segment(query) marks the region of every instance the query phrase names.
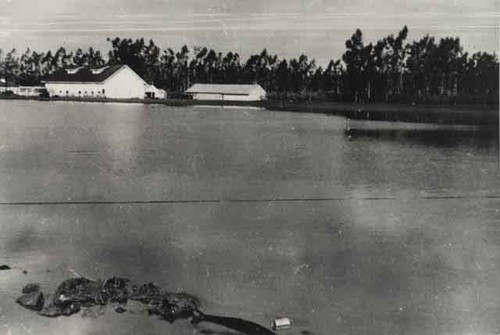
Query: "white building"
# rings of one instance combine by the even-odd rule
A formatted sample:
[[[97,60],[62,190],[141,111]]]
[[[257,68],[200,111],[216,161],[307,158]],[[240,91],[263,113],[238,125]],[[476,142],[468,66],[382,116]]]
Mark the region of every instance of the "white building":
[[[13,92],[11,93],[18,96],[29,97],[39,97],[41,93],[45,90],[45,86],[0,86],[0,93],[4,93]]]
[[[63,70],[48,77],[45,82],[45,86],[51,97],[69,97],[92,98],[133,99],[157,98],[162,99],[166,98],[166,92],[147,83],[127,65],[113,65],[95,69],[91,69],[87,67],[82,67]]]
[[[196,100],[212,100],[235,101],[255,101],[264,100],[266,97],[266,91],[258,84],[249,85],[231,84],[195,84],[185,91]]]

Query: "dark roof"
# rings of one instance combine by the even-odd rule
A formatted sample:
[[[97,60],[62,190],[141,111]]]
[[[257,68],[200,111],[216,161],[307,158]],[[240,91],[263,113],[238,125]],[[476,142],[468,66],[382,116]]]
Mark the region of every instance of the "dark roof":
[[[74,69],[65,69],[48,76],[45,80],[45,82],[103,82],[120,69],[125,65],[112,65],[97,69],[92,69],[88,67],[82,67]]]

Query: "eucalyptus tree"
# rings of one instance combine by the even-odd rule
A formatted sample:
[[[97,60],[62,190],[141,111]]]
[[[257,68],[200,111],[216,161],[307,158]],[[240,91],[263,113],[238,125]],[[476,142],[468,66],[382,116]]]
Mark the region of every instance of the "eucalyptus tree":
[[[174,80],[173,70],[174,66],[175,58],[175,52],[170,48],[166,49],[168,50],[163,50],[160,56],[159,63],[159,83],[160,87],[165,88],[170,91],[174,91],[177,89],[178,85]]]
[[[28,86],[39,85],[44,74],[42,71],[43,64],[42,63],[45,57],[44,53],[40,53],[35,51],[32,51],[28,48],[21,56],[18,61],[19,71],[17,78],[18,83],[24,86]]]
[[[458,38],[442,38],[440,41],[435,54],[435,61],[437,65],[436,68],[439,70],[435,73],[439,76],[437,83],[438,83],[438,91],[440,95],[448,95],[446,96],[454,95],[457,89],[458,82],[458,78],[461,73],[461,69],[466,62],[466,56],[463,52]]]
[[[183,91],[189,87],[190,83],[189,75],[188,71],[189,49],[185,44],[178,53],[175,54],[175,61],[174,65],[173,74],[178,84],[178,90]]]
[[[282,94],[292,91],[291,76],[289,69],[288,60],[284,59],[279,61],[274,73],[275,81],[275,86],[271,88],[271,91],[276,92]]]
[[[363,38],[361,30],[357,29],[350,39],[345,42],[347,51],[343,54],[342,58],[346,66],[346,84],[352,101],[357,102],[361,101],[365,92],[367,91],[370,96],[371,88],[370,77],[373,72],[371,68],[373,65],[371,61],[371,52],[373,48],[372,43],[365,47],[363,42]]]
[[[72,63],[76,66],[82,66],[86,65],[86,61],[84,53],[82,49],[80,48],[78,48],[74,54],[73,56]]]
[[[84,53],[85,65],[86,65],[93,68],[98,68],[104,66],[106,63],[100,51],[99,50],[95,50],[91,47],[89,47],[88,51]]]
[[[335,61],[331,60],[328,65],[326,69],[323,73],[324,89],[326,91],[335,94],[336,97],[339,98],[343,90],[343,70],[342,65],[340,60]]]
[[[433,37],[427,35],[417,41],[415,41],[408,45],[408,51],[409,55],[406,64],[409,73],[410,89],[411,89],[410,94],[416,95],[416,97],[421,98],[424,96],[428,96],[434,93],[433,87],[436,81],[435,74],[439,70],[433,56],[436,52],[437,46]]]
[[[489,54],[485,52],[475,52],[467,61],[466,68],[461,79],[460,93],[468,95],[481,97],[490,96],[491,100],[498,101],[499,83],[498,72],[499,74],[499,65],[497,56],[494,54]]]
[[[134,40],[130,39],[122,39],[118,37],[112,39],[108,38],[107,40],[112,43],[111,44],[112,49],[108,52],[109,64],[126,64],[141,76],[144,76],[146,72],[145,55],[144,57],[145,42],[143,38],[138,39]]]
[[[388,80],[388,91],[390,95],[395,94],[401,94],[403,90],[403,76],[405,69],[406,48],[403,44],[406,39],[408,35],[408,29],[405,25],[402,30],[398,34],[395,38],[392,34],[386,38],[387,47],[386,51],[388,56],[387,60],[388,66],[388,74],[387,72]]]
[[[222,61],[222,65],[223,83],[239,83],[240,79],[241,68],[240,57],[238,53],[228,52],[225,56]]]
[[[79,66],[101,67],[106,64],[125,64],[129,66],[148,82],[172,92],[182,92],[193,83],[259,83],[270,93],[278,93],[281,97],[292,92],[305,95],[315,92],[325,93],[328,97],[353,101],[386,101],[393,97],[404,98],[408,101],[439,98],[453,99],[457,97],[477,101],[498,101],[498,59],[496,55],[482,52],[469,55],[463,51],[458,38],[443,38],[438,41],[428,35],[411,43],[404,44],[409,33],[406,25],[398,34],[385,37],[372,44],[364,44],[362,31],[358,28],[345,44],[346,49],[340,60],[331,60],[325,68],[316,66],[316,61],[303,54],[297,58],[285,59],[269,53],[266,49],[243,60],[238,53],[231,51],[225,53],[205,47],[194,47],[192,53],[186,45],[175,51],[170,48],[162,49],[151,40],[147,43],[142,39],[119,38],[107,39],[111,45],[106,60],[99,50],[79,48],[69,52],[63,47],[45,52],[28,50],[19,56],[14,49],[9,52],[0,50],[0,77],[5,78],[9,83],[29,85],[38,84],[47,75],[68,67]]]
[[[146,82],[154,84],[158,84],[161,82],[159,66],[160,66],[160,59],[161,49],[155,45],[154,41],[151,39],[147,45],[145,45],[142,51],[142,55],[144,64],[144,78]]]

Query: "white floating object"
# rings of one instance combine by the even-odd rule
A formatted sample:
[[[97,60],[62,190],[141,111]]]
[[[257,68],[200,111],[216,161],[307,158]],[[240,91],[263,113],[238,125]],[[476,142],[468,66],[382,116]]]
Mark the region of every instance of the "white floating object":
[[[289,318],[283,317],[279,317],[281,318],[275,318],[272,323],[272,329],[274,330],[278,330],[287,329],[291,327],[291,322]]]

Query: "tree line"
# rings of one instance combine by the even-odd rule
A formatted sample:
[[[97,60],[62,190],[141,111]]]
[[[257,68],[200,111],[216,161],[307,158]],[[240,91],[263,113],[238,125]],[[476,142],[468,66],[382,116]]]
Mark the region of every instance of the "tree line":
[[[11,83],[28,86],[40,84],[46,76],[68,67],[84,66],[97,67],[115,64],[127,64],[148,82],[167,90],[171,96],[181,95],[192,83],[259,83],[269,94],[270,98],[285,99],[322,99],[338,101],[364,102],[371,101],[429,102],[467,102],[498,103],[499,83],[498,79],[499,63],[496,54],[481,52],[469,54],[462,49],[459,38],[448,37],[437,40],[429,35],[412,42],[407,42],[408,30],[406,26],[398,33],[390,35],[373,43],[365,44],[361,30],[357,29],[345,44],[346,49],[340,59],[330,61],[326,67],[318,66],[315,60],[303,54],[297,58],[285,59],[269,53],[266,49],[243,60],[237,52],[222,53],[206,47],[195,47],[191,50],[185,45],[180,50],[162,49],[151,40],[123,38],[108,38],[110,49],[106,56],[94,49],[69,51],[62,47],[55,51],[37,52],[29,49],[19,55],[15,49],[8,52],[0,50],[0,77]]]

